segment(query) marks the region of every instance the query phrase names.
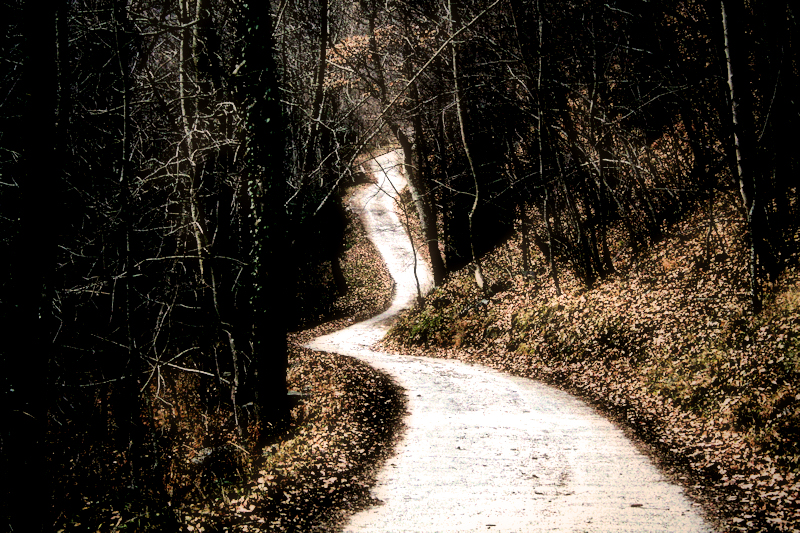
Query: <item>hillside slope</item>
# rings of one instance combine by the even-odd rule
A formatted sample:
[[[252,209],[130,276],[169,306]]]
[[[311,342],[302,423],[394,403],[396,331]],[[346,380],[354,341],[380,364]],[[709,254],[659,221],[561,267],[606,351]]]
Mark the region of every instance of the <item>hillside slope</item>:
[[[384,342],[384,348],[469,361],[558,385],[587,399],[633,430],[650,447],[666,470],[682,481],[694,496],[705,503],[725,531],[800,531],[800,386],[800,278],[795,267],[767,288],[765,311],[756,317],[747,312],[745,237],[733,198],[720,197],[716,203],[666,229],[665,239],[636,257],[617,249],[615,274],[587,290],[561,266],[561,296],[557,296],[543,256],[534,257],[528,269],[523,271],[518,233],[483,259],[483,266],[493,290],[483,295],[467,270],[453,273],[445,285],[431,293],[423,305],[408,313]]]

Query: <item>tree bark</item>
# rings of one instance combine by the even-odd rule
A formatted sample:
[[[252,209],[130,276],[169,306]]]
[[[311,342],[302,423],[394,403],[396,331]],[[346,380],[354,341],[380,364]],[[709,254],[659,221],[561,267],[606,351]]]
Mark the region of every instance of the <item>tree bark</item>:
[[[51,531],[53,518],[51,514],[52,487],[47,465],[47,437],[49,402],[51,391],[49,366],[53,349],[52,340],[54,321],[52,275],[55,264],[60,204],[59,193],[62,176],[55,155],[56,119],[67,120],[55,114],[57,93],[56,24],[56,2],[27,2],[22,6],[23,63],[20,83],[25,100],[23,110],[22,151],[17,170],[21,208],[19,231],[14,237],[10,302],[3,302],[7,310],[8,340],[2,350],[5,381],[10,387],[3,392],[2,463],[2,529],[13,531]]]
[[[310,172],[312,161],[313,161],[319,136],[322,117],[324,96],[324,85],[326,69],[326,56],[328,37],[328,0],[320,0],[319,12],[320,28],[318,58],[316,74],[315,94],[312,106],[310,129],[305,161],[303,166],[305,174]],[[320,176],[320,186],[324,178]]]
[[[555,248],[553,240],[553,230],[550,223],[549,208],[549,193],[548,186],[545,180],[545,146],[546,126],[544,122],[544,111],[543,82],[545,70],[544,55],[544,20],[539,0],[537,0],[535,6],[536,14],[538,18],[537,30],[537,51],[538,63],[536,83],[537,146],[537,157],[539,178],[544,187],[544,194],[542,202],[542,216],[545,224],[545,228],[548,241],[548,264],[551,276],[553,280],[557,295],[561,296],[561,291],[557,267],[555,259]]]
[[[282,124],[276,68],[272,58],[272,28],[269,5],[248,3],[245,7],[242,20],[244,41],[240,93],[247,106],[246,128],[245,177],[250,201],[252,242],[252,294],[251,299],[253,356],[257,380],[254,386],[256,413],[262,429],[261,440],[284,429],[288,421],[288,407],[286,374],[288,367],[284,303],[290,295],[285,268],[287,244],[286,240],[285,181],[282,174],[284,146],[282,136]]]
[[[760,241],[763,237],[760,232],[756,222],[757,205],[756,186],[753,170],[750,166],[748,154],[752,148],[750,138],[752,134],[752,108],[746,103],[747,81],[745,58],[737,40],[745,37],[740,28],[744,21],[744,7],[736,0],[720,0],[727,72],[727,80],[731,110],[731,116],[734,157],[735,163],[731,165],[733,173],[738,183],[750,238],[749,247],[749,278],[751,305],[754,313],[759,313],[762,306],[758,273],[758,253]]]
[[[129,72],[130,63],[128,37],[129,22],[127,10],[122,0],[114,0],[113,13],[115,54],[121,83],[122,108],[120,149],[118,159],[119,186],[122,199],[122,242],[116,244],[121,247],[122,271],[117,289],[120,297],[114,299],[120,301],[119,310],[122,314],[120,321],[124,332],[125,360],[120,381],[113,393],[117,398],[112,400],[119,410],[115,415],[119,429],[117,438],[121,449],[127,450],[127,466],[132,485],[139,485],[139,462],[142,442],[141,399],[139,377],[142,365],[133,330],[135,326],[134,307],[131,303],[134,266],[132,244],[132,233],[134,221],[131,173],[129,161],[132,134],[131,113],[131,82]]]
[[[434,277],[434,285],[439,286],[444,280],[446,276],[446,271],[439,247],[438,225],[433,211],[431,199],[424,181],[425,176],[421,176],[415,171],[413,161],[414,153],[412,145],[400,124],[390,116],[385,118],[392,133],[397,140],[404,152],[404,165],[405,173],[418,216],[421,230],[425,238],[431,261],[431,266]],[[388,90],[375,36],[375,27],[377,16],[377,5],[373,0],[371,4],[371,10],[368,14],[369,49],[379,94],[379,100],[384,109],[388,109],[389,105]],[[422,132],[418,132],[415,127],[417,143],[424,142],[420,136]],[[412,85],[412,100],[416,86]],[[408,58],[406,58],[406,68],[408,71]]]
[[[480,189],[477,173],[475,169],[466,134],[464,118],[461,103],[461,94],[459,82],[459,76],[457,44],[454,39],[451,43],[451,53],[454,87],[454,96],[461,141],[473,181],[474,189],[473,203],[468,214],[468,225],[471,255],[475,271],[475,277],[484,285],[480,288],[485,292],[489,290],[489,284],[485,280],[480,262],[475,252],[474,225],[475,214],[479,205]],[[448,0],[448,9],[450,16],[450,25],[451,35],[455,35],[460,24],[460,18],[457,4],[452,0]]]
[[[436,211],[434,208],[435,200],[431,195],[427,184],[429,180],[427,156],[428,156],[427,145],[421,119],[421,103],[416,81],[411,86],[409,93],[412,107],[414,111],[412,118],[416,148],[416,172],[413,165],[406,165],[412,196],[420,221],[421,229],[425,238],[431,262],[431,266],[434,280],[434,286],[440,286],[446,278],[446,270],[439,246],[440,245]],[[410,78],[412,74],[410,63],[410,51],[407,46],[404,55],[404,67],[406,76]]]
[[[562,176],[561,181],[569,207],[569,212],[574,221],[574,227],[577,234],[579,263],[580,268],[583,272],[584,282],[591,287],[599,276],[603,275],[596,244],[581,217],[574,200],[572,190],[568,188],[564,178],[563,167],[560,171]],[[576,164],[576,172],[581,175],[580,182],[589,183],[589,177],[581,166],[587,159],[580,149],[577,137],[577,129],[572,118],[569,106],[568,95],[565,88],[556,88],[553,92],[555,109],[560,110],[560,116],[566,136],[567,150]],[[586,194],[586,201],[591,200],[590,195]],[[597,210],[597,204],[593,207]]]

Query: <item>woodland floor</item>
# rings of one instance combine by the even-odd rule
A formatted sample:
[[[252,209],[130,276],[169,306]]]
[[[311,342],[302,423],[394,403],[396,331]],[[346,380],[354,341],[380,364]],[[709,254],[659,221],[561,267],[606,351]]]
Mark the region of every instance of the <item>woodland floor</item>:
[[[720,531],[800,531],[800,378],[800,277],[794,265],[778,280],[765,286],[765,310],[757,317],[748,312],[745,239],[734,199],[721,197],[710,210],[686,216],[666,229],[665,239],[635,256],[623,248],[614,251],[617,271],[588,290],[562,267],[560,281],[563,294],[558,296],[542,255],[535,250],[525,269],[518,234],[482,259],[485,277],[493,286],[489,294],[481,293],[469,271],[453,273],[445,285],[428,295],[424,305],[408,312],[381,344],[384,351],[456,359],[543,381],[580,396],[628,429],[670,477],[681,483],[695,500],[701,502]],[[610,241],[624,243],[626,235],[615,232]]]
[[[409,312],[383,344],[384,350],[464,360],[547,382],[580,396],[623,425],[670,477],[683,485],[721,531],[799,531],[800,517],[797,430],[800,425],[800,354],[800,277],[793,269],[768,288],[766,311],[756,318],[749,314],[743,281],[744,255],[737,214],[720,202],[711,221],[702,213],[671,225],[664,240],[636,257],[619,250],[617,272],[588,291],[566,272],[561,273],[562,296],[556,296],[542,257],[534,255],[523,272],[518,235],[485,257],[483,266],[494,287],[491,296],[481,295],[467,271],[453,273],[445,286],[431,293],[422,307]],[[352,359],[301,349],[301,343],[379,312],[389,304],[392,282],[360,226],[351,223],[348,233],[349,248],[343,263],[352,290],[326,311],[343,317],[291,335],[290,387],[309,395],[294,412],[294,432],[270,448],[264,462],[253,462],[254,482],[215,509],[202,508],[184,516],[190,531],[330,531],[354,512],[370,504],[369,488],[399,429],[404,408],[402,395],[385,376]]]
[[[758,318],[748,314],[743,272],[745,261],[738,215],[723,202],[715,206],[713,220],[701,213],[671,225],[664,240],[635,257],[625,250],[617,250],[617,272],[588,291],[565,271],[561,273],[562,295],[557,297],[542,258],[534,253],[524,270],[518,234],[484,258],[486,277],[494,286],[491,295],[480,294],[467,270],[453,273],[445,286],[428,295],[424,305],[408,313],[383,344],[383,349],[470,361],[555,385],[587,400],[626,427],[670,477],[682,483],[722,531],[800,531],[798,428],[800,424],[800,275],[792,268],[769,288],[766,309]],[[402,428],[404,396],[387,377],[354,359],[309,351],[300,347],[311,339],[376,314],[388,306],[393,291],[391,278],[351,212],[342,263],[350,290],[344,297],[328,294],[316,317],[310,317],[304,330],[290,334],[290,388],[305,395],[293,412],[292,431],[266,448],[262,457],[247,456],[240,473],[242,480],[179,510],[180,521],[187,531],[333,531],[370,502],[369,488]],[[316,286],[335,288],[327,266],[322,264]],[[625,235],[613,235],[618,242],[625,242]]]

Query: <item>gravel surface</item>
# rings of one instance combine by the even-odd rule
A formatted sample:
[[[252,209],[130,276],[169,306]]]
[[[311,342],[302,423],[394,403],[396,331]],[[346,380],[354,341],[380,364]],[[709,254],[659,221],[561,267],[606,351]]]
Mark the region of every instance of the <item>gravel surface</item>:
[[[426,265],[415,263],[407,235],[394,212],[395,193],[406,185],[397,167],[397,152],[378,158],[376,172],[378,183],[354,199],[362,209],[368,233],[386,261],[396,283],[393,305],[379,316],[310,342],[306,347],[356,357],[391,375],[405,390],[408,400],[405,430],[394,455],[384,464],[372,493],[382,504],[355,515],[344,529],[349,532],[438,531],[660,531],[669,532],[711,531],[710,527],[677,485],[672,485],[626,437],[623,432],[584,403],[566,393],[531,380],[511,377],[485,368],[447,360],[388,355],[368,349],[383,336],[398,312],[410,306],[417,294],[417,278],[421,292],[429,289],[431,276]]]

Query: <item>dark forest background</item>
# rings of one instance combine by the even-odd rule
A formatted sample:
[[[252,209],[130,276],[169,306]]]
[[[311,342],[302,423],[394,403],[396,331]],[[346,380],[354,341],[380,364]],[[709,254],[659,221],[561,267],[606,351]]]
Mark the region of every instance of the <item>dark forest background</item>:
[[[286,333],[316,320],[321,302],[295,297],[298,280],[329,263],[339,292],[347,290],[337,273],[344,229],[341,189],[359,179],[357,162],[383,146],[403,148],[413,202],[437,283],[469,263],[480,274],[482,256],[516,230],[523,234],[523,271],[529,249],[543,253],[557,288],[561,269],[571,269],[588,288],[615,272],[614,249],[635,254],[661,239],[664,225],[720,194],[734,194],[748,229],[747,285],[752,313],[761,311],[762,285],[792,265],[798,227],[798,25],[790,3],[781,1],[547,0],[334,1],[330,0],[60,0],[40,2],[4,0],[0,6],[0,320],[2,327],[2,431],[3,526],[14,531],[47,530],[79,501],[82,484],[114,486],[117,498],[151,510],[180,499],[171,449],[180,432],[202,424],[209,435],[237,434],[245,448],[267,444],[287,426]],[[187,419],[183,430],[161,431],[167,418]],[[197,411],[180,410],[189,397]]]

